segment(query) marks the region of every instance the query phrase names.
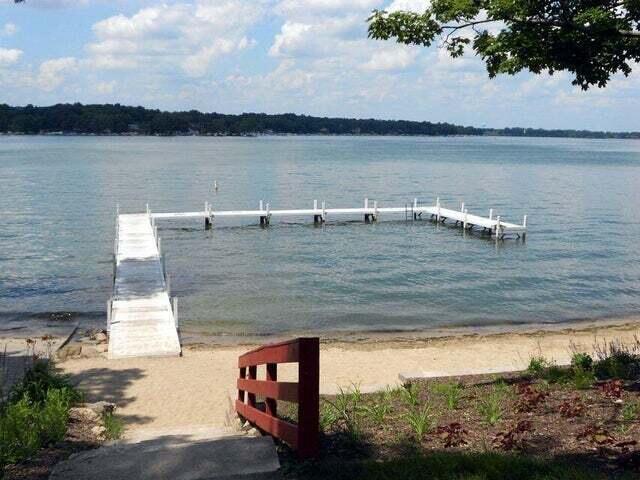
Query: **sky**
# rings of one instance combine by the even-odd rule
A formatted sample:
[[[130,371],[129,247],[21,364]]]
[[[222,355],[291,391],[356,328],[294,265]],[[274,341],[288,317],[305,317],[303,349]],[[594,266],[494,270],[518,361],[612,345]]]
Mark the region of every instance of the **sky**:
[[[594,88],[585,92],[571,85],[571,76],[567,73],[534,75],[529,72],[489,79],[483,62],[471,53],[454,60],[436,45],[425,48],[367,39],[367,19],[372,9],[423,11],[429,0],[181,0],[160,2],[147,0],[31,0],[15,5],[12,0],[0,0],[0,102],[12,105],[49,105],[61,102],[116,103],[163,109],[231,113],[254,112],[279,113],[287,112],[323,116],[417,120],[499,128],[509,126],[627,131],[640,131],[640,64],[628,78],[618,74],[605,89]]]

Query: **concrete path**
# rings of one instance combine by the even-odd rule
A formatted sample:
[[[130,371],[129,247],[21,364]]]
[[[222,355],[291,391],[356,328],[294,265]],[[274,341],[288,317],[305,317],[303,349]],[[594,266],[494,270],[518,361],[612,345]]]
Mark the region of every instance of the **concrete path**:
[[[178,434],[172,431],[162,435],[122,442],[74,455],[68,460],[57,465],[50,476],[50,480],[154,480],[159,479],[182,480],[249,480],[281,479],[279,470],[280,466],[274,443],[270,437],[251,437],[222,430],[200,431],[193,433]]]
[[[176,356],[180,354],[181,349],[163,270],[159,251],[150,218],[147,214],[123,214],[118,216],[118,230],[114,292],[111,315],[108,353],[110,359],[129,357],[152,356]]]

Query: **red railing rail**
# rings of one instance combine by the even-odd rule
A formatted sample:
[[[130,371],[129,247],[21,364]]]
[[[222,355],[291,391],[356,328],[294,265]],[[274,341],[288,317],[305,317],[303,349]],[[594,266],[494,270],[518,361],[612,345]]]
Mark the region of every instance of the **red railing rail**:
[[[285,442],[298,452],[301,458],[317,456],[319,446],[319,337],[312,338],[299,338],[284,342],[263,346],[242,355],[238,358],[239,376],[237,381],[238,397],[235,403],[236,413],[265,432]],[[298,423],[294,424],[277,417],[277,400],[298,403]],[[277,365],[283,363],[293,363],[298,362],[298,382],[277,382]],[[258,365],[266,365],[266,380],[257,380]],[[256,394],[265,398],[264,410],[256,404]]]

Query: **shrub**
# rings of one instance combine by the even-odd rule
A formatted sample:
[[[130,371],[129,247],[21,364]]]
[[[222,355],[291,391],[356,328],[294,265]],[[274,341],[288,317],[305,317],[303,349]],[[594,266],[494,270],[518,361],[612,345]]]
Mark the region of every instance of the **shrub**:
[[[67,378],[59,375],[43,360],[36,360],[30,370],[25,374],[24,378],[11,389],[7,401],[0,409],[0,471],[6,464],[18,462],[35,454],[42,446],[62,440],[66,432],[69,409],[72,403],[79,399],[79,394],[69,384]]]
[[[593,359],[589,354],[577,352],[572,355],[571,364],[574,369],[579,369],[585,371],[590,371],[593,365]]]
[[[41,445],[40,440],[40,432],[39,417],[37,409],[34,404],[26,396],[20,400],[7,406],[0,418],[0,468],[7,464],[16,462],[33,455]]]
[[[62,389],[67,388],[73,397],[73,401],[79,401],[79,395],[77,391],[72,388],[67,376],[60,375],[54,372],[51,363],[45,360],[36,360],[31,368],[26,373],[22,381],[13,386],[9,394],[9,402],[16,402],[27,396],[32,402],[39,403],[44,402],[47,396],[47,392],[52,389]]]
[[[549,365],[549,362],[542,356],[535,356],[530,358],[529,364],[527,368],[527,372],[531,375],[535,377],[540,378]]]
[[[39,425],[41,440],[43,444],[47,444],[63,440],[66,431],[69,414],[69,410],[74,396],[71,390],[67,388],[61,389],[52,389],[47,392],[47,396],[40,412]]]
[[[604,345],[596,345],[596,355],[598,359],[593,366],[593,372],[598,379],[606,379],[617,378],[631,380],[635,380],[640,378],[640,341],[637,340],[635,345],[627,346],[618,341],[611,342]]]
[[[591,388],[595,380],[595,377],[592,371],[578,366],[575,366],[572,370],[572,382],[574,387],[579,390],[585,390]]]

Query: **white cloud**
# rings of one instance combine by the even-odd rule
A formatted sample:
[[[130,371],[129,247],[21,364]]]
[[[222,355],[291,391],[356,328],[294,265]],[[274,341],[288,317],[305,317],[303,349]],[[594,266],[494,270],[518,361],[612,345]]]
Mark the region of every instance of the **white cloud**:
[[[113,81],[105,82],[100,82],[96,84],[94,88],[96,92],[102,95],[112,94],[114,91],[117,83],[114,79]]]
[[[393,47],[381,49],[373,53],[369,61],[361,65],[364,70],[385,71],[405,69],[413,64],[418,53],[417,50],[406,47]]]
[[[370,10],[381,5],[381,0],[283,0],[277,4],[275,9],[276,13],[285,16],[302,16],[324,14],[334,14],[338,15],[347,11],[360,10]]]
[[[22,50],[16,49],[7,49],[0,47],[0,66],[6,65],[10,65],[18,61],[23,54]]]
[[[422,13],[428,8],[430,4],[430,0],[394,0],[385,10],[389,12],[402,11],[409,11],[418,13]]]
[[[36,81],[37,85],[43,90],[49,92],[54,90],[60,86],[65,80],[65,75],[77,67],[77,60],[72,57],[64,57],[45,61],[40,65],[38,75]]]
[[[97,40],[87,46],[91,65],[97,68],[112,69],[127,69],[142,68],[168,71],[180,69],[189,76],[196,77],[205,75],[217,58],[251,46],[254,42],[247,37],[246,33],[260,18],[265,13],[261,0],[196,0],[195,4],[180,3],[168,4],[145,8],[130,16],[116,15],[94,24],[93,30]]]
[[[13,23],[9,22],[4,24],[4,25],[0,30],[0,35],[8,37],[13,35],[19,31],[18,27]]]

